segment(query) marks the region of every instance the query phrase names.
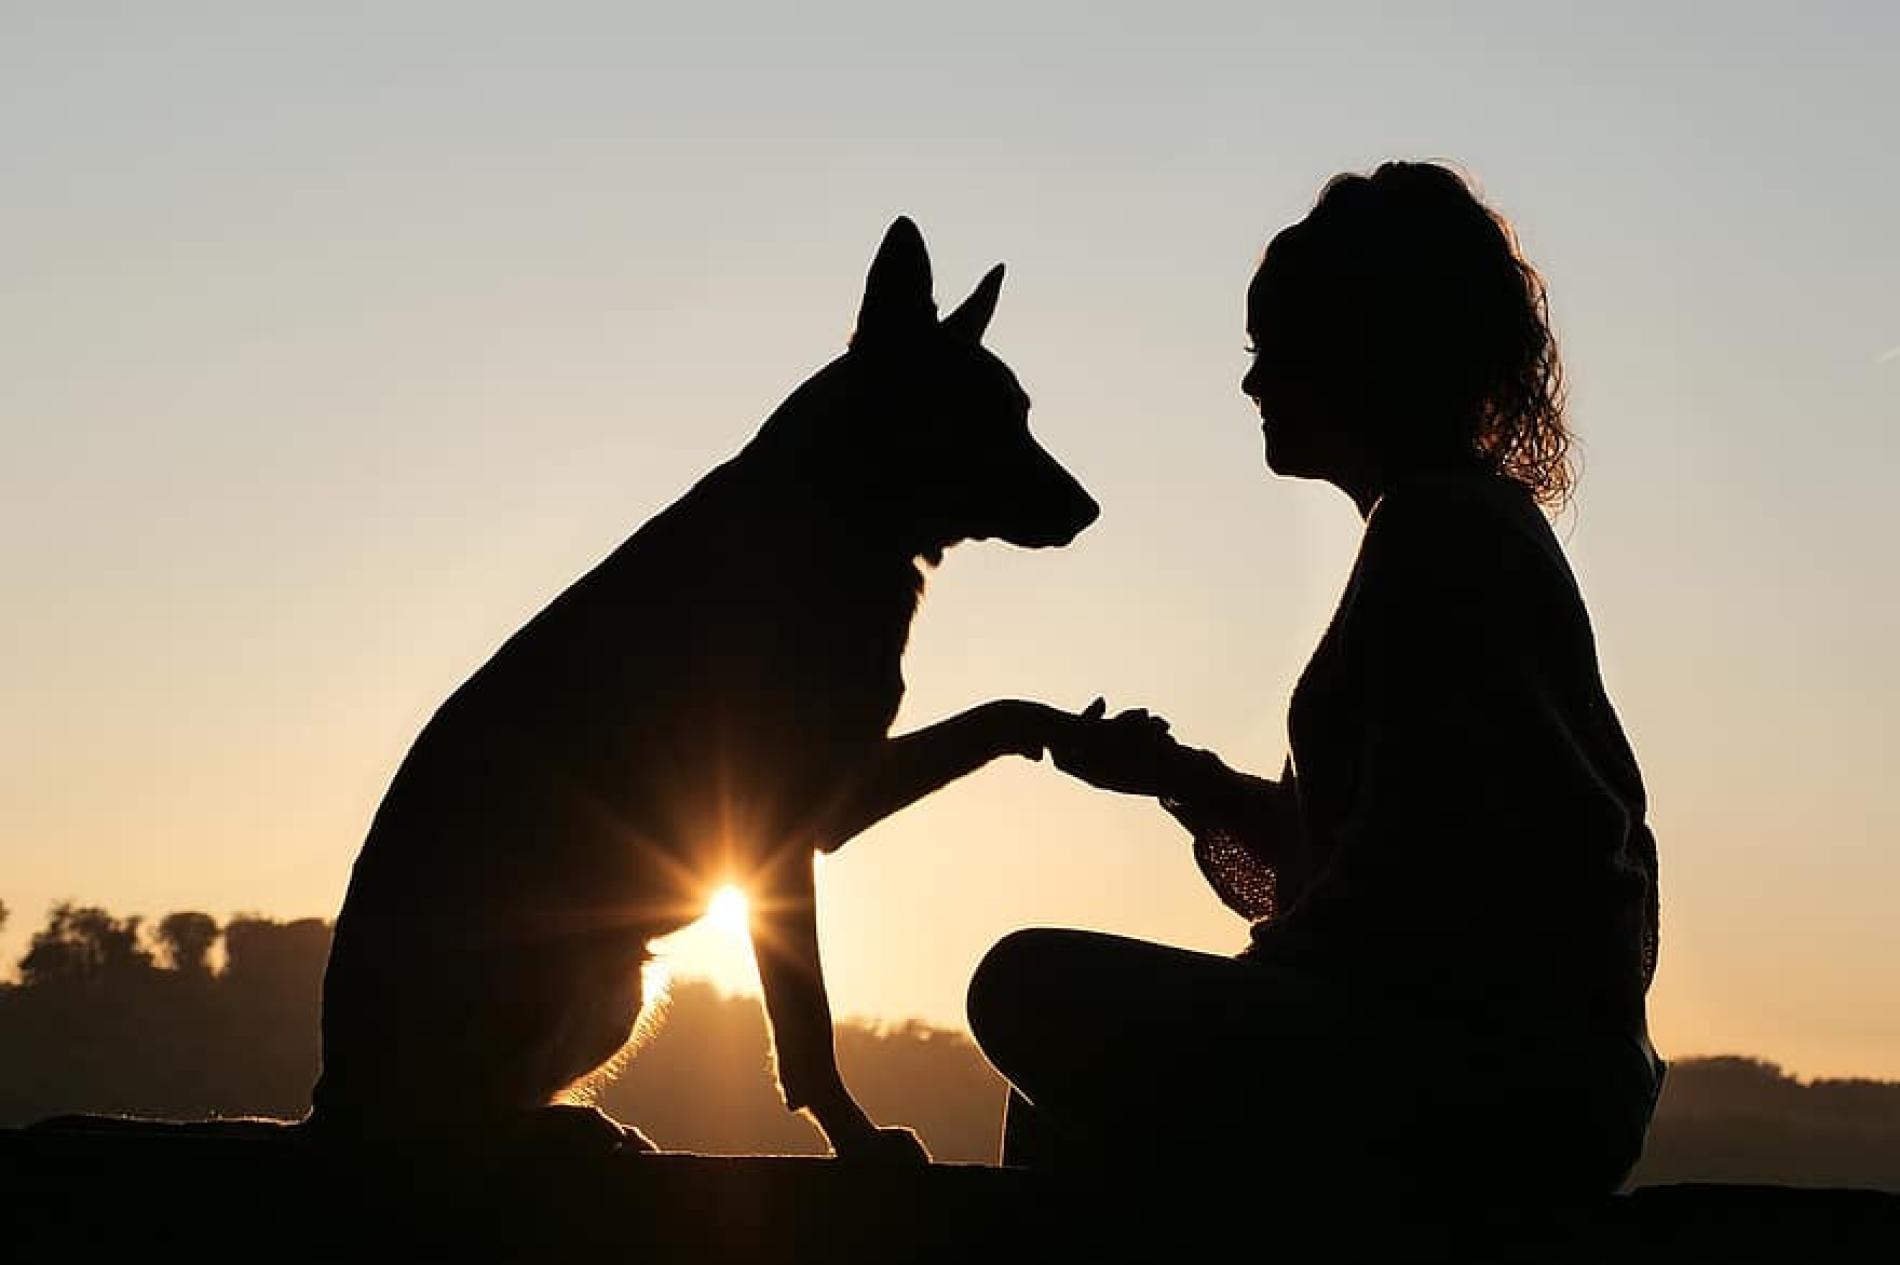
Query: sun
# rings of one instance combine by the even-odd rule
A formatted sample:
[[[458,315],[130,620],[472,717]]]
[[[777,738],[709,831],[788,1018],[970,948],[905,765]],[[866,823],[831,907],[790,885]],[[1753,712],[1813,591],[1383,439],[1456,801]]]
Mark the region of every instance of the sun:
[[[663,960],[673,981],[692,978],[709,982],[725,993],[758,996],[760,989],[750,933],[749,902],[742,888],[732,883],[712,889],[697,920],[668,936],[653,942],[650,946],[657,958]]]
[[[728,884],[719,888],[710,899],[705,917],[707,922],[725,934],[739,936],[747,934],[749,927],[749,906],[745,894],[735,885]]]

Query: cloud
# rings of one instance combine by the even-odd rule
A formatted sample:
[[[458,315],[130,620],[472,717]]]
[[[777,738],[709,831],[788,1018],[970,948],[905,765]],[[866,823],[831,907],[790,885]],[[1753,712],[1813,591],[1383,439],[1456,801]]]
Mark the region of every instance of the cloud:
[[[1875,364],[1885,364],[1900,359],[1900,346],[1895,346],[1882,353],[1875,358]]]

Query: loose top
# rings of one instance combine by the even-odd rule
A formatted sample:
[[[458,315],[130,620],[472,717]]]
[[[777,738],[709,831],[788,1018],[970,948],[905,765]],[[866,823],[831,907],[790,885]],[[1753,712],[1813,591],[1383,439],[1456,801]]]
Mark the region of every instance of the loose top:
[[[1639,767],[1604,691],[1586,607],[1550,526],[1526,492],[1502,477],[1472,473],[1414,478],[1387,492],[1372,509],[1345,593],[1291,699],[1287,776],[1278,784],[1234,773],[1207,756],[1208,776],[1187,780],[1192,792],[1163,802],[1194,835],[1196,858],[1223,901],[1255,924],[1245,956],[1283,962],[1349,981],[1363,992],[1514,1028],[1530,1023],[1638,1033],[1657,951],[1656,854]]]

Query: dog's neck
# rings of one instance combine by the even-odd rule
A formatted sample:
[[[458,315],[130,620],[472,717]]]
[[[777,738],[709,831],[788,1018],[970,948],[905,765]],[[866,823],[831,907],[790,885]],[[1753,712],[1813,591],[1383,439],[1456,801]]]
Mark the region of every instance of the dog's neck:
[[[835,439],[840,414],[867,409],[864,394],[842,358],[806,381],[783,402],[735,461],[753,477],[755,497],[768,498],[783,508],[786,523],[804,523],[824,533],[840,558],[860,561],[876,571],[900,566],[911,573],[913,586],[921,592],[924,571],[941,563],[945,550],[957,542],[933,532],[906,509],[905,498],[854,491],[826,441]]]

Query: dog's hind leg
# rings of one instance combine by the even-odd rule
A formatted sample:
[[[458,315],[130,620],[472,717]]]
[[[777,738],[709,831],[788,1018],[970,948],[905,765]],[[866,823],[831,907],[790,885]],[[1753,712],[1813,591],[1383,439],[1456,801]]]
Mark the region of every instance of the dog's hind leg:
[[[649,959],[644,937],[622,936],[605,945],[590,945],[584,961],[576,961],[557,988],[564,1001],[545,1048],[542,1085],[555,1087],[544,1105],[534,1110],[527,1128],[535,1135],[576,1140],[616,1138],[620,1150],[650,1152],[658,1149],[642,1132],[607,1115],[596,1106],[596,1099],[657,1028],[657,1012],[663,993],[648,1005],[645,974]]]
[[[377,977],[375,987],[329,997],[325,1017],[325,1067],[313,1097],[318,1132],[342,1140],[547,1142],[562,1149],[611,1150],[636,1141],[591,1107],[559,1103],[569,1090],[612,1059],[626,1041],[640,1007],[639,970],[623,973],[628,991],[616,997],[600,963],[558,944],[445,962],[412,956]]]

